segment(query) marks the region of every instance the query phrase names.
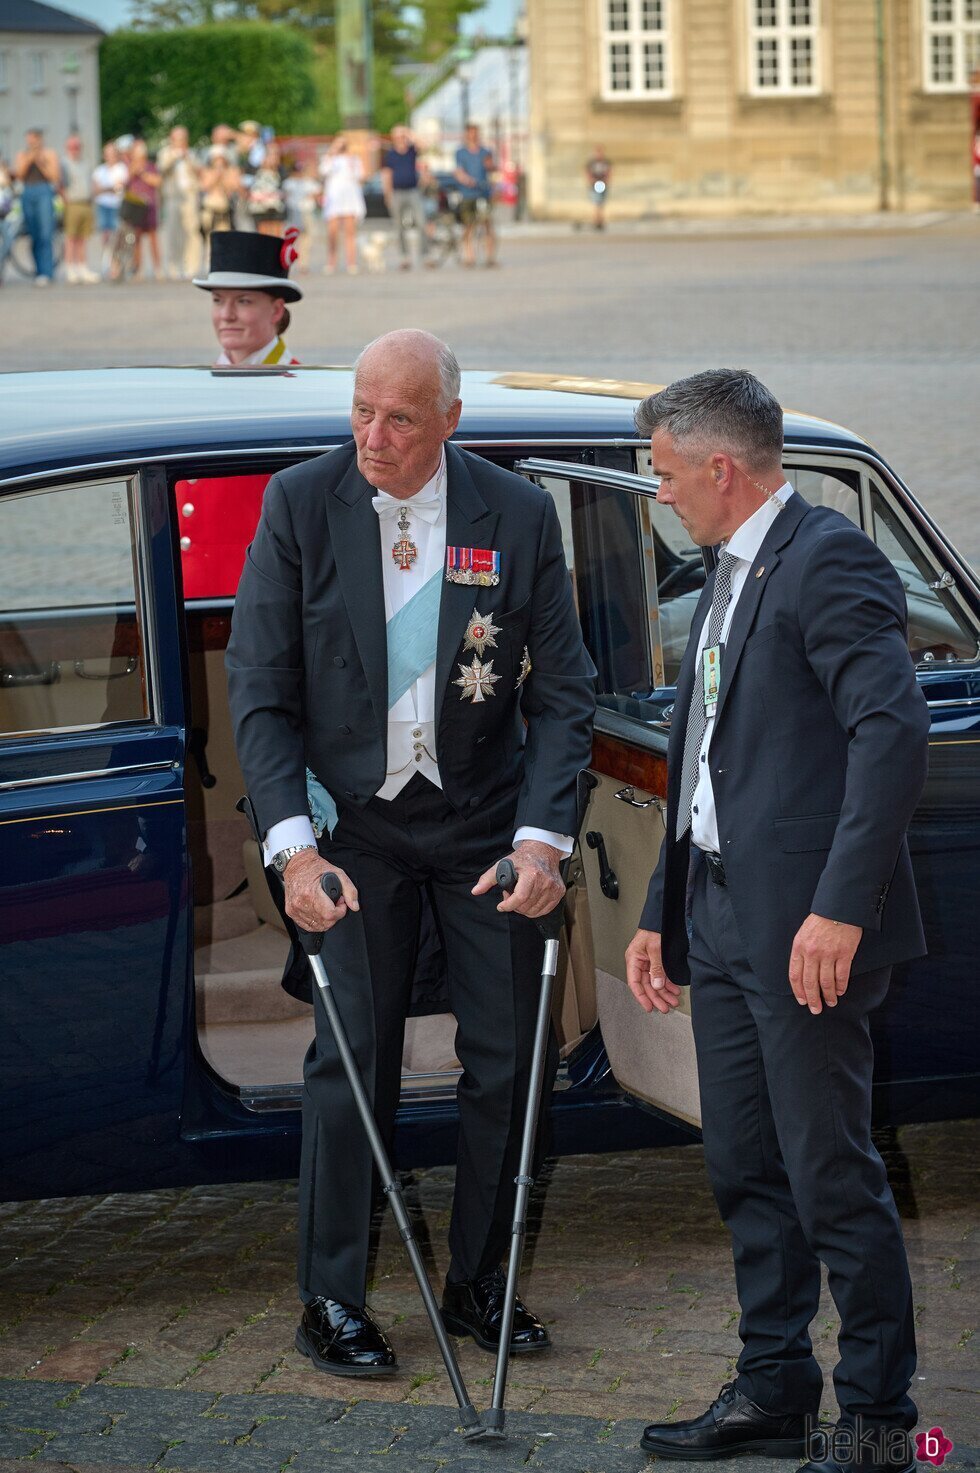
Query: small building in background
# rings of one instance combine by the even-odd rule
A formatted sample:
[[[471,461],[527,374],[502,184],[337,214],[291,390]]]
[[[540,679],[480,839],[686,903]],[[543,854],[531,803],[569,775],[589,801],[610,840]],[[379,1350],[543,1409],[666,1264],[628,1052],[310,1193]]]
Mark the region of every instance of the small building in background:
[[[465,61],[456,62],[441,82],[411,111],[410,124],[420,144],[438,167],[454,168],[456,150],[462,142],[463,123],[466,118],[479,126],[485,144],[492,149],[499,167],[514,166],[519,172],[526,167],[529,104],[527,47],[518,39],[512,44],[479,43]]]
[[[43,128],[47,144],[60,154],[69,132],[78,130],[95,167],[101,152],[101,128],[98,51],[104,33],[97,25],[37,0],[0,0],[0,155],[7,161],[22,146],[25,131],[33,126]]]
[[[531,101],[528,177],[531,212],[542,218],[583,218],[590,212],[584,166],[596,143],[603,145],[614,167],[607,208],[608,218],[788,212],[967,209],[972,198],[970,76],[980,63],[980,0],[527,0]]]

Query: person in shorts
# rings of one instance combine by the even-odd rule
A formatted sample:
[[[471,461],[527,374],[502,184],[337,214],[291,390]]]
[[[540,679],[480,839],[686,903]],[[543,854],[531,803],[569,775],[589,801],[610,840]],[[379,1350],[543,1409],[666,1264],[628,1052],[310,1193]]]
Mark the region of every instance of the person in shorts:
[[[86,258],[88,241],[93,231],[94,217],[92,202],[92,183],[90,166],[84,161],[82,140],[77,133],[72,133],[66,141],[64,157],[61,164],[65,246],[64,251],[65,279],[70,284],[90,284],[99,281],[98,275],[89,269]]]
[[[476,266],[476,238],[478,230],[484,242],[484,266],[491,267],[496,265],[496,239],[492,216],[492,181],[495,165],[492,151],[481,143],[479,129],[476,124],[468,124],[465,129],[463,146],[457,150],[455,175],[460,195],[460,220],[463,227],[462,251],[463,255],[462,264],[467,267]]]

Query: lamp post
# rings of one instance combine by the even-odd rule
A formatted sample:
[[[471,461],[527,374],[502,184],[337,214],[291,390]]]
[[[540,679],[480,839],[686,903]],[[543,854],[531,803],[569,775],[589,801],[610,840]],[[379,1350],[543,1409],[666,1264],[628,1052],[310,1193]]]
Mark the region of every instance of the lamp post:
[[[464,43],[460,43],[455,49],[456,65],[456,76],[460,86],[461,132],[465,130],[470,121],[470,84],[472,79],[471,74],[466,64],[472,60],[474,54],[473,49]]]

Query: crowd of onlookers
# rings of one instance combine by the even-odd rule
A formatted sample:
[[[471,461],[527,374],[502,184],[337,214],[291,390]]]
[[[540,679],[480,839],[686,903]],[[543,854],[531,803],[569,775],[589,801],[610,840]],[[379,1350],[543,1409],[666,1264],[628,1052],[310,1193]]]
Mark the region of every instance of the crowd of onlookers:
[[[236,127],[216,125],[206,146],[193,148],[186,127],[175,126],[154,153],[141,138],[125,135],[105,144],[98,162],[78,133],[68,137],[61,155],[48,146],[40,130],[28,130],[24,146],[8,166],[0,157],[0,253],[14,231],[30,235],[38,285],[49,285],[56,275],[53,242],[59,219],[64,235],[63,279],[73,285],[113,277],[116,267],[115,244],[122,225],[135,237],[136,273],[178,280],[192,279],[207,263],[209,238],[214,231],[242,229],[280,236],[289,231],[300,273],[308,270],[318,219],[325,220],[325,271],[333,273],[341,262],[350,275],[359,267],[358,230],[366,214],[365,185],[369,170],[380,162],[380,190],[397,230],[401,269],[411,266],[410,236],[415,235],[419,262],[426,263],[433,218],[444,205],[446,178],[431,167],[405,125],[393,128],[390,142],[365,149],[342,134],[320,149],[295,149],[296,157],[285,158],[273,131],[249,120]],[[491,208],[495,163],[471,126],[450,175],[462,237],[462,265],[475,265],[478,237],[485,265],[495,264],[496,249]],[[90,240],[99,236],[99,271],[91,269]]]

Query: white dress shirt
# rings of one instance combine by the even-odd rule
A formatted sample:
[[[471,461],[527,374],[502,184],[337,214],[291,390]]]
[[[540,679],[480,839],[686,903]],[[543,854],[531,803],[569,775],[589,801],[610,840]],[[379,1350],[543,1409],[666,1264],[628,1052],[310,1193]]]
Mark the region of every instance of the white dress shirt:
[[[374,499],[378,520],[387,622],[434,576],[441,575],[446,556],[446,461],[444,451],[435,475],[412,498],[398,499],[379,491]],[[417,772],[442,789],[436,746],[435,677],[436,669],[434,661],[388,711],[387,774],[377,796],[387,801],[395,797]],[[296,815],[271,826],[264,840],[266,865],[282,849],[316,842],[308,815]],[[402,510],[407,511],[410,524],[408,535],[418,550],[418,558],[409,570],[401,571],[392,555],[392,547],[401,535],[397,519]],[[518,829],[513,842],[531,838],[551,845],[566,855],[572,852],[573,840],[568,836],[525,826]],[[411,512],[415,498],[426,504],[437,497],[440,504],[434,520]],[[481,608],[481,612],[492,618],[492,610]],[[475,598],[486,591],[474,590]]]
[[[732,571],[732,592],[720,635],[722,646],[726,642],[738,600],[763,541],[779,514],[779,507],[768,498],[726,541],[725,550],[737,561]],[[699,776],[693,799],[691,832],[693,843],[700,849],[717,854],[721,851],[708,754],[715,724],[715,715],[708,716],[700,755]],[[706,641],[710,609],[701,627],[696,654],[696,676],[692,700],[702,699],[700,677],[701,657]],[[793,493],[790,485],[785,483],[774,495],[783,505]],[[722,679],[724,679],[724,652],[722,658]]]

